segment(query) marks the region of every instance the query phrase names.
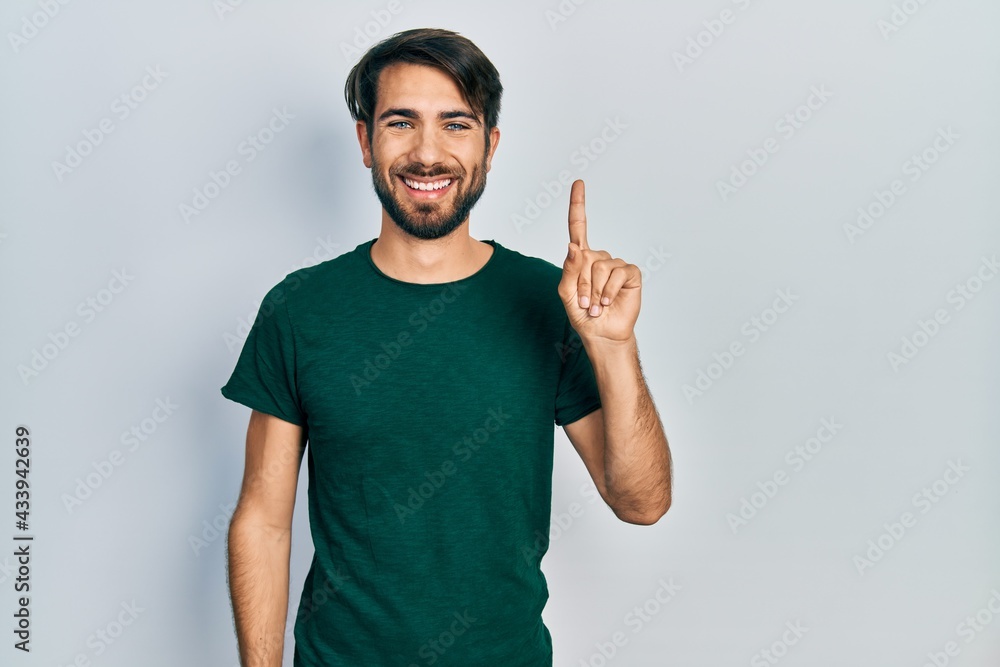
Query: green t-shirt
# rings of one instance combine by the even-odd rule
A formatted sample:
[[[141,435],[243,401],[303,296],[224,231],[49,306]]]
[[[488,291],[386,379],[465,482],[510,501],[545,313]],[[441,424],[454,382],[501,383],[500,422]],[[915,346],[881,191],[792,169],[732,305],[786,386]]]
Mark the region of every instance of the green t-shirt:
[[[296,667],[419,667],[425,665],[536,667],[552,665],[551,637],[540,616],[549,594],[539,561],[547,550],[550,521],[554,426],[572,422],[601,407],[592,366],[556,292],[562,268],[487,240],[495,252],[477,273],[451,283],[415,284],[385,276],[371,260],[372,239],[329,261],[293,272],[266,294],[223,396],[305,428],[307,433],[308,508],[315,552],[300,601],[294,630]]]

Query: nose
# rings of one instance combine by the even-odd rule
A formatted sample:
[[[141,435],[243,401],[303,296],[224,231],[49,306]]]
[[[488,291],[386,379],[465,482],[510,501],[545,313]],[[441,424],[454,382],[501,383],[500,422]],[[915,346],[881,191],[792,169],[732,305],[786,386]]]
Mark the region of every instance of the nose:
[[[413,133],[413,138],[409,153],[411,162],[418,163],[428,168],[443,161],[445,156],[441,137],[438,129],[431,124],[424,124],[419,130]]]

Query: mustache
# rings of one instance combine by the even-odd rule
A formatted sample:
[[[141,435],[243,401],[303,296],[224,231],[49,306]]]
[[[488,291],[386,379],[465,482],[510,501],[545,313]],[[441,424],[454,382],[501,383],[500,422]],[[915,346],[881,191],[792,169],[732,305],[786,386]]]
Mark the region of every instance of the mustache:
[[[390,175],[396,176],[407,175],[424,178],[431,178],[439,176],[446,176],[461,177],[465,176],[465,170],[460,167],[451,169],[442,165],[433,167],[428,169],[416,164],[411,164],[395,168],[390,170]]]

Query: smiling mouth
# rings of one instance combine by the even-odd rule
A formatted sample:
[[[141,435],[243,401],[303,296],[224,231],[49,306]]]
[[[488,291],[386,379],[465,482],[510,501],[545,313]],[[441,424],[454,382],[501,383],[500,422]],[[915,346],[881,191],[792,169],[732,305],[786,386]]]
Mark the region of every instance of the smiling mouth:
[[[410,179],[405,177],[401,177],[405,184],[410,188],[425,191],[437,190],[442,189],[450,185],[452,179],[448,178],[434,181],[426,182]]]
[[[449,190],[455,179],[451,177],[442,178],[428,181],[415,179],[400,175],[399,178],[406,187],[408,192],[412,195],[422,198],[436,198],[442,195]]]

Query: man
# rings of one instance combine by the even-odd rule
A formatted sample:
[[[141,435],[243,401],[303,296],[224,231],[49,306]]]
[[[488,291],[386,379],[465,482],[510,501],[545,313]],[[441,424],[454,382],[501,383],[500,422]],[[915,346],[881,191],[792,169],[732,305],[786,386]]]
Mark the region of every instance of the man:
[[[605,501],[624,522],[654,524],[670,506],[671,464],[667,441],[641,372],[633,329],[640,306],[640,269],[587,245],[583,182],[574,183],[571,193],[568,254],[563,268],[469,235],[469,212],[482,194],[499,138],[497,125],[502,89],[495,67],[472,42],[449,30],[421,29],[396,34],[372,48],[351,71],[345,88],[363,158],[383,207],[380,236],[330,261],[291,273],[267,294],[223,395],[251,408],[243,486],[229,532],[229,577],[241,659],[246,667],[278,666],[281,660],[287,604],[291,521],[300,462],[308,441],[309,515],[315,554],[301,596],[294,630],[296,667],[457,665],[514,667],[552,665],[551,637],[540,616],[549,592],[539,564],[548,546],[554,425],[562,425]]]

